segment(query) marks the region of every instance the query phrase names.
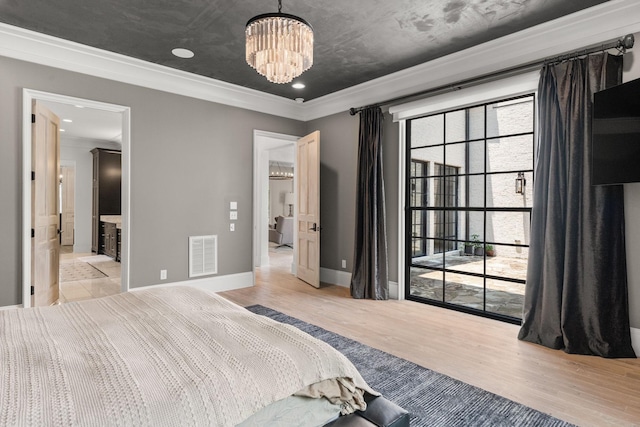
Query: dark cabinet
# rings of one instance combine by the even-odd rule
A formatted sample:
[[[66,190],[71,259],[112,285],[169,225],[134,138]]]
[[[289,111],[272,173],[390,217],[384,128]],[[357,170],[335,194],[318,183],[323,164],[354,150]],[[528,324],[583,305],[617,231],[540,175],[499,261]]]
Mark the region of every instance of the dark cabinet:
[[[103,253],[108,256],[117,259],[118,254],[117,243],[117,239],[118,231],[115,223],[101,223],[104,224],[104,246]]]
[[[98,253],[96,254],[101,254],[105,252],[105,223],[103,222],[99,222],[98,231],[96,240],[97,244],[97,248],[94,252]],[[92,250],[93,252],[93,247]]]
[[[116,261],[120,262],[121,260],[121,228],[117,228],[116,231]]]
[[[121,151],[96,148],[91,151],[93,158],[92,221],[92,252],[98,253],[104,253],[107,249],[106,234],[103,223],[99,220],[101,215],[121,215]],[[117,240],[114,236],[114,247],[117,248]],[[117,250],[113,250],[114,258]]]

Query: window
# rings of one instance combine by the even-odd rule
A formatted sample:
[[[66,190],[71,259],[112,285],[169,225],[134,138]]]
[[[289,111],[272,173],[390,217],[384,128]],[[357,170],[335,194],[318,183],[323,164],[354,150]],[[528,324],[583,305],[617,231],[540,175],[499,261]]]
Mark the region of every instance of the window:
[[[435,164],[435,171],[436,178],[435,183],[435,207],[456,207],[458,194],[458,168],[441,164]],[[440,210],[435,212],[435,230],[434,253],[440,253],[454,249],[457,238],[457,216],[455,211],[451,210]]]
[[[411,184],[411,205],[425,207],[428,205],[428,192],[426,187],[427,183],[426,180],[417,178],[426,176],[426,172],[428,167],[428,162],[416,160],[411,160],[411,176],[416,177]],[[412,213],[412,257],[427,255],[426,239],[427,231],[427,212],[424,210],[417,210]]]
[[[407,160],[406,253],[406,298],[518,323],[521,316],[528,251],[533,182],[534,152],[534,95],[528,95],[407,120]],[[521,191],[516,185],[518,178],[523,185]]]

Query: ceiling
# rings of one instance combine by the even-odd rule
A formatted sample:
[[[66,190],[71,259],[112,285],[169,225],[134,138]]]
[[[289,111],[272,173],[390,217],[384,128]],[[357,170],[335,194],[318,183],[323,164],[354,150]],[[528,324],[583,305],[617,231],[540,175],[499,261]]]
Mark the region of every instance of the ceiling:
[[[92,108],[80,107],[70,104],[48,101],[40,101],[48,108],[57,115],[60,120],[61,138],[62,141],[73,139],[86,139],[95,142],[110,142],[122,144],[122,117],[119,113]]]
[[[308,0],[283,0],[283,12],[301,16],[313,26],[315,35],[314,66],[298,79],[307,85],[304,89],[270,83],[246,64],[244,54],[244,28],[247,21],[255,15],[277,11],[277,1],[273,0],[156,0],[152,1],[100,0],[0,0],[0,22],[222,81],[291,99],[302,98],[307,101],[416,65],[606,2],[602,0],[353,0],[346,1]],[[178,47],[191,49],[196,57],[184,59],[173,56],[171,50]]]

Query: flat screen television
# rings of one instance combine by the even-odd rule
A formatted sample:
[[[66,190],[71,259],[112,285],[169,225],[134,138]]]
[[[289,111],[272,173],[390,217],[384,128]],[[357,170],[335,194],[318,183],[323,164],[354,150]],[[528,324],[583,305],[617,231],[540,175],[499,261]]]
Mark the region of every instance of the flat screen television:
[[[591,181],[592,185],[607,185],[636,182],[640,182],[640,78],[614,87],[594,93],[591,160],[592,166]]]

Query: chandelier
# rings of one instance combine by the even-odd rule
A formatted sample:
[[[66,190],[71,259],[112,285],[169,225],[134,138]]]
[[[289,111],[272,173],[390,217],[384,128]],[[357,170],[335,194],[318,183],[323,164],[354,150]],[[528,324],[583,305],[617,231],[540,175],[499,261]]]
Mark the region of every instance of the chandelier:
[[[279,162],[270,162],[269,175],[269,180],[292,180],[294,175],[293,170],[291,166],[286,167],[283,171]]]
[[[312,66],[313,62],[313,30],[310,24],[301,18],[293,15],[282,13],[282,1],[278,0],[278,12],[259,15],[254,17],[247,22],[245,31],[246,37],[246,62],[261,75],[265,76],[268,81],[281,84],[290,82]]]

